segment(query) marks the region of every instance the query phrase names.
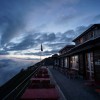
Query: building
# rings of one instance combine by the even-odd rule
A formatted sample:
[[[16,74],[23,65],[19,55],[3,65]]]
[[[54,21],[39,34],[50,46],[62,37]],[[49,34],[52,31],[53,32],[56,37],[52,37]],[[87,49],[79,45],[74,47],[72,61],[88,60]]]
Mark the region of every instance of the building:
[[[79,56],[79,68],[80,72],[83,76],[84,78],[92,80],[100,81],[100,24],[95,24],[93,25],[80,35],[75,39],[72,41],[75,42],[76,45],[71,52],[71,53],[75,54]]]
[[[72,48],[76,46],[74,45],[66,45],[65,47],[60,50],[59,51],[59,55],[54,57],[54,68],[58,69],[63,72],[65,72],[68,68],[69,70],[70,64],[70,57],[65,55],[67,54],[66,53]]]
[[[67,49],[67,46],[60,50],[59,53],[58,59],[60,59],[59,64],[61,70],[63,66],[64,67],[65,67],[73,70],[79,72],[77,73],[85,79],[94,80],[100,82],[100,24],[95,24],[90,27],[84,32],[72,41],[75,42],[75,46],[71,47],[73,48]]]

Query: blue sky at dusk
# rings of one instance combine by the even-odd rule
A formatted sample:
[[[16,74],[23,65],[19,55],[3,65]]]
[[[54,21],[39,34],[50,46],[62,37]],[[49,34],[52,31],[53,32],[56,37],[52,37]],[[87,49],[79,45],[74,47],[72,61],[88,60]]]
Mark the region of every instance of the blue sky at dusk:
[[[72,44],[72,40],[80,34],[90,26],[91,24],[100,23],[100,0],[0,0],[0,53],[1,57],[12,57],[32,59],[39,59],[40,57],[41,51],[40,53],[41,42],[43,45],[43,50],[44,48],[43,56],[47,57],[53,54],[58,52],[61,48],[68,44]]]

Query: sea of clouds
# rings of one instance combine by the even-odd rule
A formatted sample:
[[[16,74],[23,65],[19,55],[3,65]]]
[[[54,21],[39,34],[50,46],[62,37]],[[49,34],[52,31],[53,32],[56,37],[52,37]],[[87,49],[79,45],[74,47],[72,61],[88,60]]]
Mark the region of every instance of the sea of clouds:
[[[33,65],[34,65],[35,62],[32,60],[28,60],[14,59],[0,59],[0,86],[1,86],[13,77],[19,72],[20,72],[21,69],[25,69],[30,66]]]

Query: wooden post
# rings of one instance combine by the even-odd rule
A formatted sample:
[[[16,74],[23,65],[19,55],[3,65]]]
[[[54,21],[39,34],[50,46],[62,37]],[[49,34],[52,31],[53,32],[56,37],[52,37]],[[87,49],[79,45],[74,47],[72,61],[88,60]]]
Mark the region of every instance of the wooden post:
[[[84,74],[83,78],[86,79],[87,79],[86,70],[86,64],[85,53],[82,53],[83,59],[82,58],[83,64],[83,76]]]

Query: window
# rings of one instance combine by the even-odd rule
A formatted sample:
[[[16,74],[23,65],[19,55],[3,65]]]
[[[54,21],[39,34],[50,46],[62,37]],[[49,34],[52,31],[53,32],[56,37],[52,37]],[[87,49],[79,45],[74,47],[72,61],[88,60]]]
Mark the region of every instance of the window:
[[[94,36],[94,32],[91,32],[90,34],[90,38],[93,38]]]
[[[67,58],[65,58],[65,67],[68,68],[68,65],[67,67],[68,63]]]
[[[88,76],[90,80],[94,78],[94,73],[93,60],[93,53],[91,51],[90,53],[86,53],[86,70],[88,74]]]
[[[83,43],[83,38],[80,38],[80,43]]]
[[[73,56],[72,59],[72,69],[74,69],[78,70],[79,65],[78,62],[78,56]]]

